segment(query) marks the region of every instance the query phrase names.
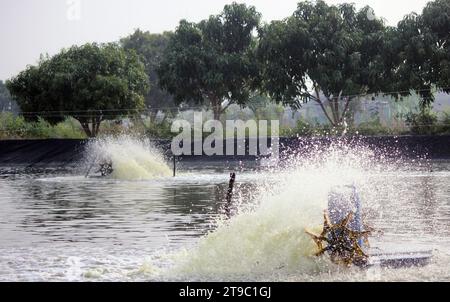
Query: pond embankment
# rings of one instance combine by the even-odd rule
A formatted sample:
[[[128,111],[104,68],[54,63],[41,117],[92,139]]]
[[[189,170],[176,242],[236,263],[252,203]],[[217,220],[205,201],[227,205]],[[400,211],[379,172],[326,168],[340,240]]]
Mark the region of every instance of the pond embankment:
[[[344,142],[351,145],[364,145],[385,156],[424,157],[435,159],[450,159],[450,135],[443,136],[383,136],[361,137],[311,137],[279,138],[281,156],[294,152],[307,155],[317,149],[310,147],[313,146],[324,148],[336,142]],[[75,164],[83,158],[86,145],[89,140],[71,139],[47,139],[43,140],[0,140],[0,165],[62,165]],[[182,156],[186,160],[246,160],[256,158],[253,156],[222,156],[218,155],[210,156],[203,155],[201,156]],[[154,144],[162,150],[164,154],[170,156],[170,140],[154,140]],[[227,140],[223,142],[224,154],[227,146],[231,141]],[[234,144],[235,151],[239,144],[235,139]],[[247,151],[249,146],[247,141],[245,145]]]

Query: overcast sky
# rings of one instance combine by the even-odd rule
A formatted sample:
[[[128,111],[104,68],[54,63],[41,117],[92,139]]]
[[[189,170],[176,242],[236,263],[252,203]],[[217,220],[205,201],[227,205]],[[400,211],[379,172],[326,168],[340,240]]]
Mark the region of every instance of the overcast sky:
[[[225,0],[0,0],[0,80],[4,80],[16,74],[30,64],[35,64],[41,53],[54,54],[64,47],[87,42],[104,42],[115,41],[131,33],[137,28],[157,33],[167,30],[174,30],[180,19],[184,18],[190,21],[198,21],[207,17],[212,14],[219,13],[225,4],[233,2]],[[384,17],[390,25],[395,25],[404,15],[413,11],[420,12],[428,1],[424,0],[355,0],[346,2],[355,2],[358,8],[367,5],[373,7],[376,15]],[[242,0],[236,2],[242,2],[256,6],[257,10],[262,13],[264,21],[284,18],[289,15],[295,10],[298,0]],[[326,2],[335,4],[345,2],[345,0],[327,0]]]

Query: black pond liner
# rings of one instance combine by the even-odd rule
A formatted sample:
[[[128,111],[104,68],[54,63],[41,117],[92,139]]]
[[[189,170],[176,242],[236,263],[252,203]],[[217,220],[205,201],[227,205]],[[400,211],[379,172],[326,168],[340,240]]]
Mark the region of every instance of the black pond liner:
[[[311,152],[311,146],[319,146],[319,148],[326,148],[334,142],[342,142],[352,145],[365,145],[384,156],[397,157],[425,157],[431,159],[450,159],[450,134],[441,136],[379,136],[365,137],[361,136],[355,137],[311,137],[279,138],[281,158],[293,153],[302,154],[306,156]],[[83,158],[86,145],[89,140],[71,139],[44,139],[42,140],[0,140],[0,165],[6,166],[15,165],[37,166],[74,165]],[[251,160],[258,157],[253,155],[235,156],[222,156],[218,155],[210,156],[183,156],[178,159],[185,160],[217,161],[224,160]],[[170,140],[153,140],[154,145],[161,150],[167,158],[171,158]],[[227,141],[224,141],[223,145],[225,150]],[[246,141],[246,150],[248,150],[248,141]]]

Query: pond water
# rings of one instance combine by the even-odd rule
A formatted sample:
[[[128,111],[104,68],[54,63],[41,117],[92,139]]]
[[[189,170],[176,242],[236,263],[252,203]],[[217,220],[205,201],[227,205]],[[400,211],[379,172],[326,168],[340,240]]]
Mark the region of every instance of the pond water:
[[[370,241],[376,245],[396,244],[405,249],[424,248],[433,250],[433,257],[430,265],[418,268],[392,269],[375,268],[367,270],[337,267],[305,255],[315,246],[303,236],[303,227],[321,225],[321,211],[310,205],[296,206],[310,199],[323,199],[331,184],[326,179],[337,167],[314,172],[303,165],[289,172],[266,170],[251,162],[238,163],[216,162],[184,162],[176,177],[162,177],[146,180],[133,180],[86,178],[77,169],[48,167],[44,168],[0,167],[0,281],[99,281],[210,280],[289,281],[370,280],[450,280],[450,161],[436,161],[397,163],[389,169],[362,169],[358,175],[358,186],[365,205],[367,222],[378,231]],[[237,171],[237,183],[235,199],[240,201],[239,210],[243,212],[229,225],[220,220],[230,171]],[[259,202],[249,202],[259,195]]]

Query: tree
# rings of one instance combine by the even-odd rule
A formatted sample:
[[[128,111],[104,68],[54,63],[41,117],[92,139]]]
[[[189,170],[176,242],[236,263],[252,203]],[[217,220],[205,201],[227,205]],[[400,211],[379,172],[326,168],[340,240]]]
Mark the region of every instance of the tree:
[[[173,33],[169,32],[165,32],[161,34],[152,34],[138,29],[132,34],[125,38],[121,39],[121,45],[128,50],[134,50],[139,55],[142,62],[144,63],[146,72],[148,76],[151,89],[145,96],[145,103],[147,107],[152,113],[154,116],[161,109],[173,109],[176,105],[172,95],[160,88],[158,75],[156,70],[162,60],[163,54],[169,42],[170,37]]]
[[[173,95],[177,103],[186,102],[193,102],[197,104],[209,104],[213,111],[215,119],[219,119],[228,106],[233,103],[244,104],[248,99],[251,81],[258,73],[256,61],[252,53],[256,42],[252,33],[259,27],[260,15],[254,7],[241,4],[234,3],[226,6],[220,15],[215,15],[198,23],[192,23],[182,20],[170,40],[163,59],[158,70],[161,85]]]
[[[393,52],[397,54],[398,68],[395,74],[394,86],[394,90],[400,92],[394,95],[397,97],[410,95],[411,91],[415,91],[421,98],[422,109],[429,107],[434,100],[433,90],[435,89],[449,93],[450,87],[450,0],[436,0],[427,4],[421,15],[415,13],[408,15],[398,23],[395,38],[396,40]]]
[[[71,116],[78,120],[86,133],[87,137],[95,137],[98,133],[101,122],[107,119],[114,119],[120,116],[134,113],[144,105],[143,95],[148,91],[148,79],[143,65],[136,53],[125,51],[116,44],[93,44],[80,46],[74,46],[52,57],[42,57],[38,65],[29,67],[7,82],[7,86],[13,98],[17,100],[23,112],[24,117],[29,120],[36,120],[39,116],[53,124],[64,120],[65,116]]]
[[[4,83],[0,79],[0,112],[7,111],[17,112],[19,108],[17,106],[16,102],[12,99],[10,94]]]
[[[262,76],[260,85],[278,102],[298,108],[305,102],[313,101],[319,105],[332,126],[341,126],[349,109],[350,102],[363,94],[379,92],[388,81],[391,69],[384,69],[387,64],[383,58],[384,39],[388,32],[382,21],[373,16],[373,11],[369,6],[357,11],[353,4],[344,4],[337,6],[329,6],[323,1],[312,2],[307,1],[299,3],[297,9],[292,16],[282,21],[274,21],[266,26],[261,32],[258,50],[258,57],[263,67]]]
[[[450,0],[437,0],[433,2],[429,2],[422,12],[423,25],[425,29],[431,33],[432,37],[433,54],[432,67],[433,72],[432,73],[433,81],[437,88],[447,93],[450,93]]]

